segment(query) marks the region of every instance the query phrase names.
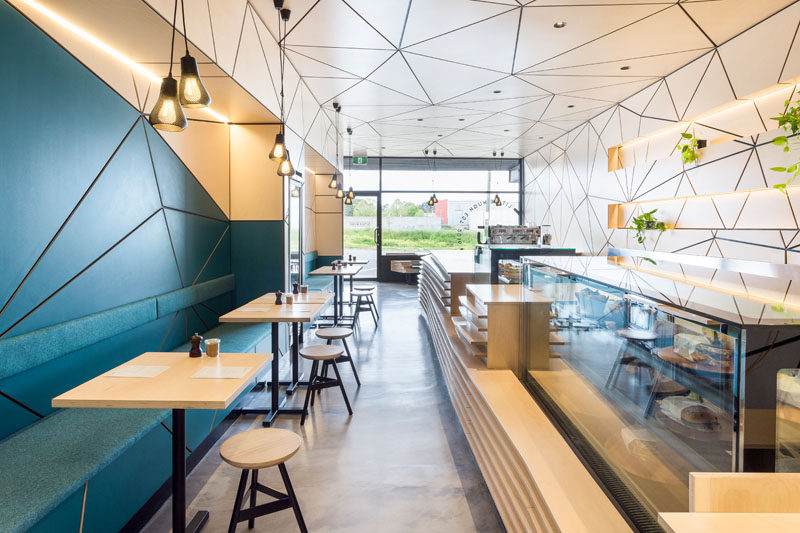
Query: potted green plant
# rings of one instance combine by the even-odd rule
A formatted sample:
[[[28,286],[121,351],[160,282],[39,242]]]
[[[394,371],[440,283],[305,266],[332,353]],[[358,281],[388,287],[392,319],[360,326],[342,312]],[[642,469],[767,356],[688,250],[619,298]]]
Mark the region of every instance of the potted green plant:
[[[643,244],[646,239],[645,231],[650,230],[658,230],[661,234],[668,228],[664,222],[658,220],[654,215],[658,209],[655,209],[651,211],[643,213],[632,220],[632,225],[627,229],[635,230],[638,243]]]
[[[682,140],[676,145],[676,149],[680,150],[681,157],[683,161],[684,165],[692,163],[696,165],[699,160],[699,154],[698,150],[705,148],[707,144],[706,140],[696,138],[692,133],[685,132],[681,134]]]
[[[791,107],[791,100],[785,100],[785,112],[770,119],[778,121],[779,127],[783,129],[787,134],[774,138],[772,143],[778,146],[782,146],[784,152],[789,152],[798,141],[796,135],[800,130],[800,101]],[[772,186],[786,194],[786,189],[800,174],[800,163],[795,163],[787,167],[772,167],[771,170],[788,174],[789,176],[786,182]],[[791,139],[788,134],[792,135]]]

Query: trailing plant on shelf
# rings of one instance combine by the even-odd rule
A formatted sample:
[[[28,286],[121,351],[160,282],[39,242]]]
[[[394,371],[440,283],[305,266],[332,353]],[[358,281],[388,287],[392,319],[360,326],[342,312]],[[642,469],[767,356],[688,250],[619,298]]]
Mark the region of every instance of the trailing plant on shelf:
[[[696,138],[692,133],[685,132],[681,134],[682,139],[676,146],[680,151],[684,165],[690,163],[697,164],[699,157],[699,149],[705,148],[706,144],[705,140]]]
[[[633,224],[628,228],[636,231],[636,236],[638,243],[643,244],[646,239],[645,230],[658,230],[661,234],[668,228],[664,222],[658,220],[654,215],[658,209],[653,210],[645,213],[633,218],[632,222]]]
[[[785,112],[771,119],[778,121],[779,127],[783,129],[787,134],[774,138],[772,144],[783,147],[783,152],[788,152],[797,145],[798,140],[795,136],[800,130],[800,100],[793,107],[790,100],[785,100]],[[771,170],[788,174],[789,176],[786,182],[774,185],[773,187],[786,193],[786,189],[800,174],[800,161],[788,167],[772,167]]]

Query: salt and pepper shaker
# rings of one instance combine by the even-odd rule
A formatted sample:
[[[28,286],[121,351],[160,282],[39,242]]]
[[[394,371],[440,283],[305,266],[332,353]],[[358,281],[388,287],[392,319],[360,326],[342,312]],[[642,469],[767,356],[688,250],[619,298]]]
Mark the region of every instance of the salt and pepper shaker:
[[[293,288],[292,293],[295,294],[299,294],[299,283],[297,282],[293,282]]]
[[[200,346],[201,342],[203,341],[203,337],[196,333],[190,338],[191,348],[189,354],[190,357],[202,357],[202,352]]]
[[[275,305],[281,305],[283,304],[282,299],[283,292],[279,290],[276,292],[276,296]]]

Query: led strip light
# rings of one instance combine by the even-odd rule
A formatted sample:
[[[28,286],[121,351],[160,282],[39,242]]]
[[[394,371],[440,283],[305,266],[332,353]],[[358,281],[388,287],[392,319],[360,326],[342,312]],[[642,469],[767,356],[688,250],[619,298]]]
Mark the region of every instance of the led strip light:
[[[19,0],[24,4],[34,9],[53,21],[112,57],[123,63],[130,68],[149,79],[153,83],[161,83],[161,78],[146,68],[140,65],[120,52],[48,8],[33,0]],[[229,123],[230,121],[227,117],[209,108],[203,108],[204,111],[210,115],[217,121],[224,123]]]

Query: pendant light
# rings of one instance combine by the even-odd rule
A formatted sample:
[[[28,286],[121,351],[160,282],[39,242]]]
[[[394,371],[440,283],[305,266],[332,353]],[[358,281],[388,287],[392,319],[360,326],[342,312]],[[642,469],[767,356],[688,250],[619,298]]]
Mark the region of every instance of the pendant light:
[[[291,163],[289,153],[285,144],[284,90],[284,82],[286,51],[285,47],[286,29],[286,23],[288,22],[291,12],[289,9],[283,9],[283,0],[274,0],[274,5],[279,14],[278,32],[279,42],[280,86],[280,130],[276,135],[274,144],[268,156],[271,160],[279,162],[278,175],[285,176],[294,174],[294,169]],[[283,23],[283,32],[281,32],[281,20]],[[288,174],[283,172],[292,171]]]
[[[347,127],[349,149],[348,150],[349,154],[347,163],[348,177],[350,180],[352,177],[352,139],[352,128]],[[347,198],[352,202],[355,197],[355,193],[353,188],[351,184],[348,190],[347,194]]]
[[[175,30],[177,10],[177,0],[175,0],[172,27],[172,34],[170,60],[170,67],[168,76],[162,79],[159,96],[148,118],[149,123],[155,128],[161,130],[175,132],[183,131],[187,125],[186,117],[182,109],[178,93],[178,83],[172,76],[172,68],[174,48]]]
[[[185,55],[181,59],[181,74],[178,92],[182,106],[189,108],[198,108],[207,107],[211,102],[211,98],[200,78],[196,59],[190,55],[188,48],[188,38],[186,30],[186,22],[184,6],[185,0],[181,0],[181,6],[183,22],[183,31],[185,43]]]
[[[336,198],[341,199],[345,197],[343,187],[341,183],[339,183],[337,188],[336,197]],[[348,196],[349,198],[349,193]]]
[[[437,151],[435,148],[432,153],[433,153],[433,168],[432,187],[435,187],[436,171],[436,159]],[[439,201],[437,197],[435,192],[433,192],[430,201],[433,202],[429,205],[436,205]]]
[[[336,137],[335,158],[335,166],[337,170],[339,167],[339,114],[341,107],[337,101],[334,101],[332,105],[335,112],[335,133]],[[335,170],[328,185],[328,188],[333,189],[339,189],[341,185],[338,173]],[[337,198],[342,198],[338,194],[337,190]]]
[[[300,186],[296,186],[292,189],[291,193],[291,197],[292,197],[296,198],[300,196]]]
[[[352,205],[353,202],[351,198],[349,197],[345,197],[344,202],[345,205]]]
[[[493,200],[493,203],[497,206],[501,206],[502,204],[502,202],[499,196],[499,194],[496,194]]]
[[[291,176],[295,174],[295,171],[290,159],[289,151],[286,149],[286,157],[279,163],[277,172],[279,176]]]

